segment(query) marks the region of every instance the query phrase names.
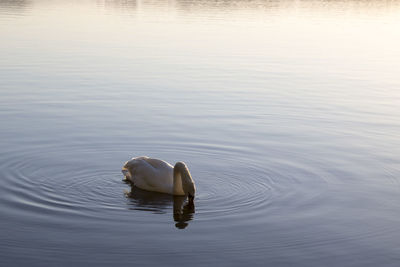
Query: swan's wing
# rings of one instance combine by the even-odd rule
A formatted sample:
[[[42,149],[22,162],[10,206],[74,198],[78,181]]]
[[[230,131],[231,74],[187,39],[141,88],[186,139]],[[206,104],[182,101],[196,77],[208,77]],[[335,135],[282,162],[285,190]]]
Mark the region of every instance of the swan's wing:
[[[143,156],[143,160],[147,162],[149,164],[154,168],[159,171],[168,170],[171,168],[173,168],[173,166],[166,162],[162,160],[152,158],[144,157]]]
[[[148,164],[140,166],[146,169],[147,173],[152,175],[146,176],[146,181],[148,185],[154,188],[158,188],[162,191],[170,190],[173,185],[173,166],[166,162],[158,159],[148,158],[142,159]]]
[[[147,157],[138,157],[140,158],[135,158],[127,162],[125,165],[129,170],[131,174],[131,181],[138,187],[147,190],[168,193],[172,190],[173,184],[173,168],[171,165],[164,161],[156,159],[152,159]]]
[[[125,163],[124,168],[136,168],[144,165],[145,166],[150,167],[146,165],[148,164],[156,170],[160,171],[164,170],[173,169],[173,166],[166,162],[162,160],[151,158],[144,156],[140,157],[133,158]]]

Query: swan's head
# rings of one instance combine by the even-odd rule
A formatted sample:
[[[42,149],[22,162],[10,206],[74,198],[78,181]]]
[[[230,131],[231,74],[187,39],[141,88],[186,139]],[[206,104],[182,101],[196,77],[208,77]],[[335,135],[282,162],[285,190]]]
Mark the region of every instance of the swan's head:
[[[189,171],[185,163],[181,162],[177,162],[174,167],[174,176],[178,174],[178,173],[181,175],[182,187],[185,194],[188,198],[189,202],[193,202],[195,196],[196,190],[195,184]]]

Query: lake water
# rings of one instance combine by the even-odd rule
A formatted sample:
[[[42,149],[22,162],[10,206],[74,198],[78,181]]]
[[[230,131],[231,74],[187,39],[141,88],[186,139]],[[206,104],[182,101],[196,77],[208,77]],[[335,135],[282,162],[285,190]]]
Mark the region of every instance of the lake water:
[[[73,0],[0,0],[0,266],[88,266],[149,266],[314,266],[400,266],[400,1],[370,0],[361,1],[237,0],[149,0]],[[172,163],[183,160],[188,165],[198,189],[194,207],[185,206],[182,199],[132,188],[122,181],[121,166],[130,158],[144,155],[160,158]]]

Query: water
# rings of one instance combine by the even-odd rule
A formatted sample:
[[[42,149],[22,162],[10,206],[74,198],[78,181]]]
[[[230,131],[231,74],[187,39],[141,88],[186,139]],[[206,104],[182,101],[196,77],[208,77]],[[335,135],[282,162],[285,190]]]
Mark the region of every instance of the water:
[[[243,1],[179,0],[163,1],[94,1],[0,0],[0,266],[137,265],[256,266],[398,266],[400,262],[400,82],[400,1]],[[198,191],[194,207],[186,206],[181,198],[138,190],[124,183],[120,170],[126,160],[143,154],[171,162],[185,161],[195,179]]]

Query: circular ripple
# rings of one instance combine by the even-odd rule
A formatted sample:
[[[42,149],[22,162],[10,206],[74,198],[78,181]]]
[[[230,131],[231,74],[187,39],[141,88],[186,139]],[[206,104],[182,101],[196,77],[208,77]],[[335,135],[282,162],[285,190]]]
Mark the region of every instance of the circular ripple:
[[[130,222],[143,219],[139,216],[132,218],[121,212],[126,210],[147,211],[161,214],[174,212],[176,204],[171,196],[157,195],[147,192],[140,192],[123,182],[120,170],[125,160],[128,160],[130,155],[122,160],[113,159],[113,155],[120,154],[119,149],[123,151],[123,144],[116,144],[113,148],[99,152],[97,148],[72,147],[65,151],[52,147],[44,147],[39,154],[36,150],[18,152],[13,155],[2,156],[3,160],[1,166],[6,176],[4,202],[15,212],[31,212],[44,215],[58,213],[98,218],[108,217],[104,210],[109,213],[120,212],[117,216]],[[153,144],[153,149],[146,148],[146,144],[134,147],[138,151],[148,150],[150,156],[158,154],[160,158],[168,159],[173,155],[181,155],[188,164],[194,177],[198,191],[195,204],[196,212],[194,220],[205,221],[234,219],[238,221],[251,217],[264,217],[272,203],[276,201],[290,201],[301,192],[301,182],[293,173],[306,173],[309,177],[318,176],[299,166],[293,166],[277,159],[269,158],[259,161],[249,159],[243,160],[243,155],[251,156],[251,152],[239,147],[219,146],[181,143],[183,144]]]
[[[50,229],[57,229],[59,236],[64,236],[66,229],[76,229],[66,234],[81,233],[97,234],[102,231],[112,232],[120,238],[125,235],[125,228],[152,229],[164,234],[165,227],[189,228],[198,229],[202,232],[218,233],[222,237],[232,235],[232,231],[246,231],[246,238],[223,249],[223,253],[254,253],[261,256],[266,251],[286,251],[294,247],[302,249],[331,247],[349,240],[360,242],[376,237],[366,234],[366,229],[354,230],[346,233],[346,227],[335,227],[347,234],[338,237],[326,232],[324,225],[329,225],[333,213],[338,218],[342,214],[331,204],[336,202],[336,197],[354,196],[350,191],[345,194],[335,191],[335,187],[329,183],[329,176],[314,166],[310,169],[298,162],[287,160],[283,157],[261,157],[239,147],[182,144],[158,145],[144,144],[126,148],[121,144],[113,144],[112,148],[105,149],[82,147],[70,147],[63,150],[56,147],[43,147],[39,153],[34,149],[4,154],[0,154],[0,166],[3,176],[0,200],[5,218],[17,218],[9,220],[14,224],[26,227],[28,232],[31,225],[41,233],[45,233]],[[122,181],[121,167],[130,157],[144,154],[161,158],[171,162],[183,159],[187,163],[196,182],[197,192],[194,207],[187,205],[181,199],[163,194],[148,192],[133,188]],[[377,237],[390,235],[396,229],[388,227],[373,232]],[[13,235],[5,235],[6,244],[24,247],[24,243],[13,244]],[[259,235],[270,238],[267,244],[260,240]],[[138,238],[145,242],[147,235],[137,234]],[[169,239],[174,240],[180,236],[170,235]],[[42,242],[44,246],[51,247],[51,243]],[[75,236],[75,240],[81,240],[81,236]],[[197,248],[205,253],[204,248]],[[137,151],[132,156],[131,151]],[[368,198],[359,200],[368,201]],[[136,253],[144,253],[140,250]]]
[[[121,198],[122,193],[119,175],[119,171],[103,168],[89,161],[86,162],[77,160],[71,155],[65,154],[61,159],[59,150],[48,150],[43,153],[38,153],[34,152],[28,153],[25,151],[23,155],[16,154],[10,158],[9,154],[2,162],[1,168],[5,177],[3,181],[3,195],[4,203],[9,207],[7,210],[15,213],[19,211],[26,213],[43,214],[54,213],[73,214],[83,216],[88,216],[96,210],[107,209],[124,209],[116,200]],[[90,153],[86,152],[88,158],[90,158]]]

